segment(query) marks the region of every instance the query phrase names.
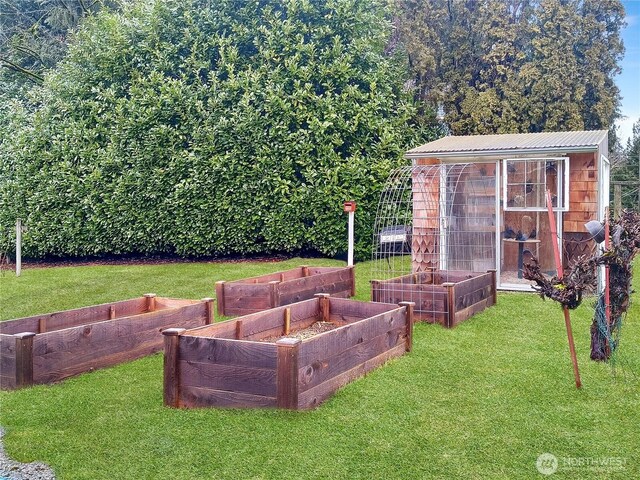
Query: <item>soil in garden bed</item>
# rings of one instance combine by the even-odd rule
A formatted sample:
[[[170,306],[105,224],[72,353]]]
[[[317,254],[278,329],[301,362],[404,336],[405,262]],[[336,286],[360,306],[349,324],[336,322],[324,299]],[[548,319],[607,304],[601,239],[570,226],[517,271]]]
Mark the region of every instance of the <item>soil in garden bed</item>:
[[[285,338],[290,338],[303,340],[314,336],[334,329],[339,326],[330,322],[318,321],[309,327],[293,331],[289,335],[271,336],[257,341],[268,343],[274,343],[278,340]]]

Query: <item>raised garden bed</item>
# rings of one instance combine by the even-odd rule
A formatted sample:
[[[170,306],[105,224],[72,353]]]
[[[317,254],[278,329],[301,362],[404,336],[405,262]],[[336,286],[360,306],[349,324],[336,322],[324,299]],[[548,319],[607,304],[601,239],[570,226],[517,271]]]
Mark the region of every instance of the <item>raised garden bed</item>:
[[[318,267],[303,266],[289,270],[229,282],[221,281],[216,283],[216,295],[219,315],[230,316],[244,315],[312,298],[316,293],[328,293],[332,295],[345,298],[355,295],[355,280],[353,267]]]
[[[140,298],[0,322],[0,389],[11,389],[37,384],[45,384],[61,380],[70,376],[136,359],[161,350],[163,346],[162,330],[171,327],[194,327],[209,324],[213,319],[213,299],[205,299],[200,301],[173,299],[148,294]]]
[[[175,407],[272,407],[291,409],[308,409],[314,407],[333,394],[337,389],[389,360],[411,350],[413,305],[408,303],[400,306],[378,303],[368,303],[332,297],[325,294],[312,299],[191,330],[171,329],[165,331],[164,405]],[[317,322],[332,322],[337,328],[304,338],[276,338],[287,333],[294,334],[310,327]]]
[[[485,273],[478,273],[462,271],[434,271],[411,274],[383,281],[379,280],[371,280],[371,297],[373,302],[396,303],[406,301],[415,302],[415,316],[416,320],[440,324],[448,328],[453,327],[475,314],[496,303],[496,270],[490,270]]]

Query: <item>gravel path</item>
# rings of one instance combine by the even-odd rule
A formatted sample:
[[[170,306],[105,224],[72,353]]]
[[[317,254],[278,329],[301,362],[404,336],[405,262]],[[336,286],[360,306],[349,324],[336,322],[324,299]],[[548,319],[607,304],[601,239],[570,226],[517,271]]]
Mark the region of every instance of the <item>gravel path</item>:
[[[4,449],[2,442],[2,438],[4,435],[4,431],[0,426],[0,480],[55,480],[55,476],[52,470],[46,464],[39,462],[25,463],[21,463],[13,460],[8,457]]]

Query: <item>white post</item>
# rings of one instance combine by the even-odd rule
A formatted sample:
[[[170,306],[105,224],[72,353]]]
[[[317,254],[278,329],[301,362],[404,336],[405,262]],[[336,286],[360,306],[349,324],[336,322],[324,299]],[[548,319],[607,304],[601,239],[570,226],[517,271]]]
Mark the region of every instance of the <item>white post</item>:
[[[348,214],[348,266],[353,266],[354,262],[353,263],[354,251],[354,218],[355,212],[351,210]]]
[[[343,207],[345,212],[348,213],[348,258],[347,262],[349,267],[353,266],[354,250],[354,218],[356,207],[356,201],[345,201]]]
[[[22,231],[22,226],[21,221],[19,218],[16,222],[16,276],[21,276],[21,253]]]

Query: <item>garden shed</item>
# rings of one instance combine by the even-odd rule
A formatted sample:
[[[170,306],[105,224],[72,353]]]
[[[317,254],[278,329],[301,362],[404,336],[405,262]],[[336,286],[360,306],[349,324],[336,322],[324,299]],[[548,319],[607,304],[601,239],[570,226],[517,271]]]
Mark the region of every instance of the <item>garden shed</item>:
[[[604,130],[445,137],[407,151],[406,157],[412,160],[412,214],[411,225],[404,225],[410,247],[412,272],[455,270],[459,258],[471,256],[476,268],[464,268],[477,271],[496,270],[498,288],[512,290],[531,290],[530,282],[523,278],[522,266],[532,254],[540,260],[542,269],[550,274],[556,273],[545,193],[550,190],[557,223],[558,238],[566,269],[571,259],[590,250],[594,244],[583,225],[590,220],[603,220],[609,201],[608,131]],[[455,247],[446,244],[457,238]]]

